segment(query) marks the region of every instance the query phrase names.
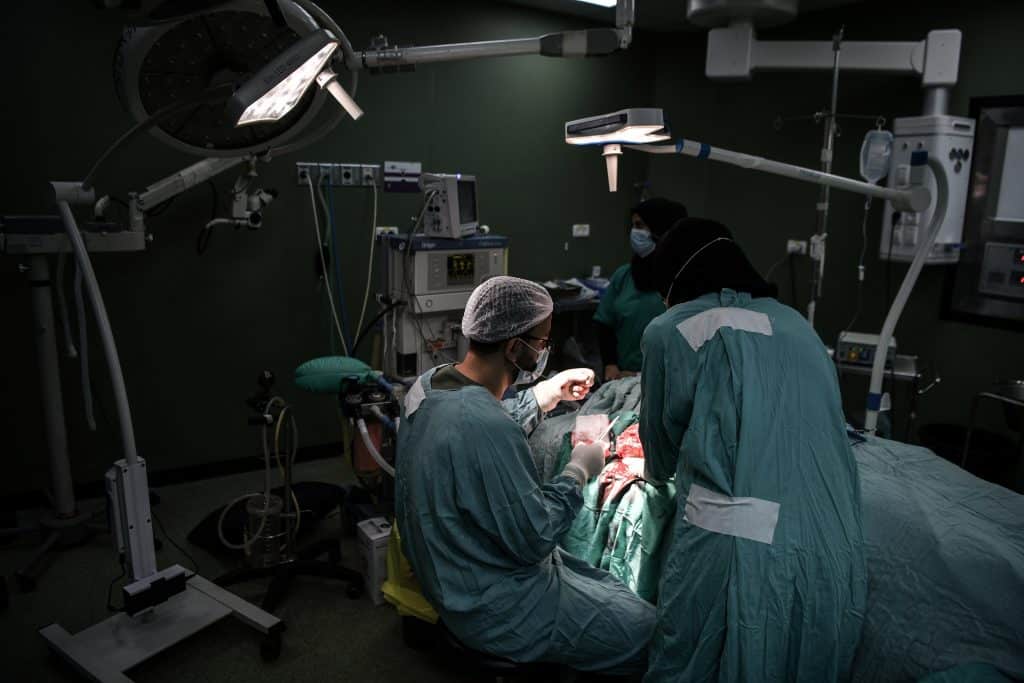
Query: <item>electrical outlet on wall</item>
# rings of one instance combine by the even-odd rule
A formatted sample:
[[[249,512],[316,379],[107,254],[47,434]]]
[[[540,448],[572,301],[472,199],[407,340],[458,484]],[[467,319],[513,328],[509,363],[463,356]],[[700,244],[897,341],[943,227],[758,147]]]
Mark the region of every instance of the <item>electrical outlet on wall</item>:
[[[296,162],[297,180],[297,184],[301,186],[306,186],[315,175],[312,169],[316,169],[317,165],[306,162]]]
[[[356,186],[361,184],[360,176],[362,167],[358,164],[337,164],[339,170],[340,176],[338,184],[342,186]]]
[[[361,174],[361,185],[366,187],[373,186],[381,187],[381,166],[378,164],[364,164],[360,166]]]

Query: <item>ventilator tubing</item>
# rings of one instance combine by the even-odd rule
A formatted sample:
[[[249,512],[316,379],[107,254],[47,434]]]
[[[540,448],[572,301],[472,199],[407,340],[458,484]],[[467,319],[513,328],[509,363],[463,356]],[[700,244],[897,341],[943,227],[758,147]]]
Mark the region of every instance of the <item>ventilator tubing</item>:
[[[871,396],[879,396],[882,392],[887,352],[893,333],[926,259],[936,240],[947,209],[948,199],[947,175],[941,163],[932,157],[928,157],[927,164],[935,175],[937,188],[936,205],[926,239],[922,242],[917,251],[886,318],[879,339],[872,368],[865,424],[865,431],[872,433],[876,432],[880,404],[871,400]]]
[[[387,474],[393,478],[395,477],[395,469],[381,455],[375,446],[370,436],[364,419],[361,418],[357,420],[357,426],[365,447],[374,460]]]

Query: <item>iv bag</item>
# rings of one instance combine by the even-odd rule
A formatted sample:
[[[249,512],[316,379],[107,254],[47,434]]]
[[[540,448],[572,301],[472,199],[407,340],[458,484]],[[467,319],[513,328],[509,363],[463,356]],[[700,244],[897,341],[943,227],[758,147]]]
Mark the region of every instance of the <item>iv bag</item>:
[[[889,131],[876,129],[870,131],[865,135],[860,152],[860,175],[868,182],[875,184],[888,175],[892,153],[894,135]]]

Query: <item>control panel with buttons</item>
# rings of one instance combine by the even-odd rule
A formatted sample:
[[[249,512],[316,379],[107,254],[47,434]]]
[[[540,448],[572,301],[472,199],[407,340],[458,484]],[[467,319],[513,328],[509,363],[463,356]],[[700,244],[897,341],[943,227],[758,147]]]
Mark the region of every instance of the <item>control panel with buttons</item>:
[[[1024,299],[1024,244],[988,242],[985,246],[978,289],[984,294],[1017,299]]]
[[[873,365],[879,341],[878,335],[853,332],[845,332],[840,335],[835,357],[839,363],[869,366]],[[891,339],[886,360],[887,366],[892,364],[895,358],[897,346],[895,339]]]

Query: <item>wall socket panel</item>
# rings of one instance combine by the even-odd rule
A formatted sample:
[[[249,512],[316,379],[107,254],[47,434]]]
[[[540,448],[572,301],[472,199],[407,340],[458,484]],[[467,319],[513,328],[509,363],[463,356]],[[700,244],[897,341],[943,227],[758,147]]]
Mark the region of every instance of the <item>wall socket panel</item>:
[[[328,178],[325,184],[334,187],[369,187],[375,185],[380,188],[382,184],[381,164],[296,162],[297,185],[307,186],[310,177],[315,184],[322,178]]]

